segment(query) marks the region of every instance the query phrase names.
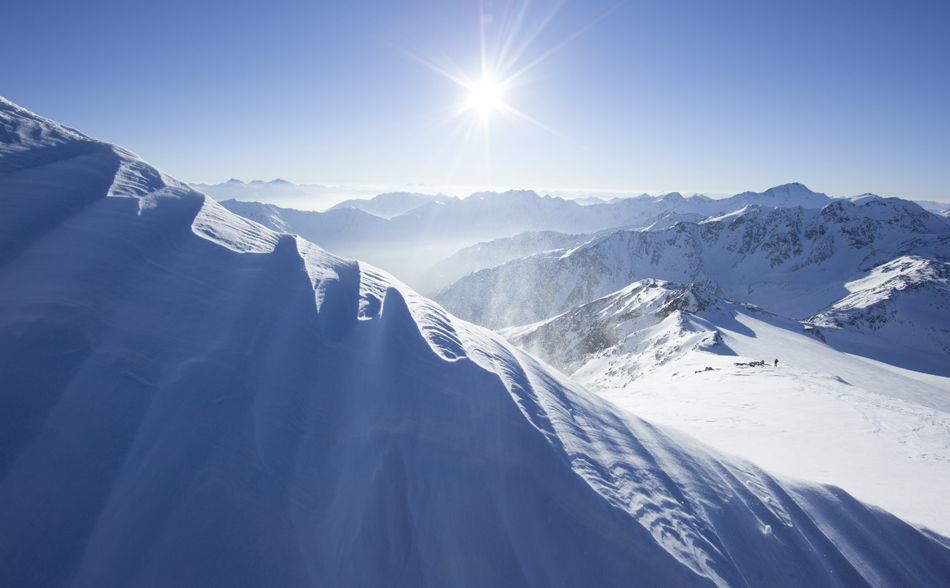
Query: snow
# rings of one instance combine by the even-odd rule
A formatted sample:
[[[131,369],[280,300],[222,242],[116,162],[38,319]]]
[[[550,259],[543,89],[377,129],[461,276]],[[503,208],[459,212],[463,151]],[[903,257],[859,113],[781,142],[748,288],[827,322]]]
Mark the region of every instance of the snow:
[[[671,227],[653,230],[619,230],[594,240],[564,256],[534,255],[466,276],[436,295],[437,300],[459,316],[495,329],[540,321],[615,291],[637,280],[650,278],[700,284],[731,299],[752,303],[783,316],[804,319],[821,312],[848,293],[845,284],[861,277],[876,266],[907,254],[938,260],[950,260],[950,223],[910,202],[894,199],[875,199],[860,203],[837,200],[820,209],[749,207],[701,222],[679,222]]]
[[[0,579],[3,585],[597,585],[942,584],[950,577],[950,549],[945,541],[830,487],[787,481],[620,411],[483,328],[465,323],[380,270],[335,256],[298,237],[275,232],[231,214],[204,195],[170,182],[123,151],[70,132],[3,102],[0,106],[2,136],[22,138],[16,148],[0,152],[0,197],[13,213],[0,215],[0,235],[22,226],[0,249]],[[119,172],[132,195],[108,197]]]
[[[906,518],[946,533],[950,532],[950,509],[946,505],[945,490],[950,484],[950,373],[933,375],[896,367],[892,364],[919,362],[918,351],[889,345],[889,364],[848,353],[854,345],[840,345],[824,326],[819,329],[721,299],[697,286],[687,287],[657,280],[645,280],[549,320],[501,331],[510,341],[535,353],[615,403],[647,419],[678,428],[726,452],[741,455],[785,475],[834,484]],[[903,259],[892,265],[912,274],[926,273],[930,265],[919,260]],[[854,284],[862,290],[883,283],[877,274]],[[877,337],[853,333],[855,340],[877,341]],[[765,359],[765,367],[736,366]],[[931,324],[948,316],[945,311],[931,316]]]
[[[808,320],[822,328],[828,338],[840,347],[847,347],[857,354],[884,359],[896,365],[936,374],[950,375],[950,264],[944,261],[917,256],[904,255],[874,268],[864,276],[845,284],[849,294]],[[895,349],[901,349],[902,353],[895,353]]]
[[[945,499],[950,482],[950,378],[932,376],[922,381],[919,375],[829,349],[825,344],[742,314],[737,320],[755,336],[723,328],[724,342],[739,355],[725,356],[698,351],[621,387],[603,387],[603,396],[647,419],[679,428],[726,452],[746,457],[773,471],[790,476],[834,484],[862,499],[943,533],[950,533],[950,512]],[[766,368],[737,368],[734,363],[765,358]],[[776,368],[768,364],[777,355],[780,362]],[[716,371],[699,371],[709,365]]]

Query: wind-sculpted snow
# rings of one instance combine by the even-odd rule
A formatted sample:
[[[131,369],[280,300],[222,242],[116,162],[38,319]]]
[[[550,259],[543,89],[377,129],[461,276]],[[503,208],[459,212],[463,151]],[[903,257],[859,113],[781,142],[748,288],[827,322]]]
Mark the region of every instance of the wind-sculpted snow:
[[[44,230],[3,246],[0,268],[0,585],[438,585],[938,585],[950,579],[950,553],[944,541],[832,488],[789,483],[620,412],[483,329],[460,321],[379,270],[330,255],[300,238],[277,233],[232,215],[202,195],[175,184],[118,149],[82,160],[38,143],[20,150],[34,165],[0,171],[0,197],[21,222]],[[42,137],[60,134],[67,141],[90,141],[3,103],[0,118],[9,129],[38,120]],[[121,182],[135,197],[107,197],[120,169],[131,170]],[[67,208],[54,221],[47,218],[55,200]]]
[[[669,229],[618,231],[564,255],[535,255],[466,276],[436,296],[439,301],[459,316],[493,328],[525,324],[548,318],[617,290],[634,281],[649,278],[701,284],[732,299],[753,303],[778,314],[800,319],[811,316],[848,293],[844,284],[880,264],[907,253],[939,260],[950,258],[950,223],[906,200],[877,198],[856,202],[837,200],[821,209],[747,207],[738,211],[705,219],[700,223],[682,222]]]

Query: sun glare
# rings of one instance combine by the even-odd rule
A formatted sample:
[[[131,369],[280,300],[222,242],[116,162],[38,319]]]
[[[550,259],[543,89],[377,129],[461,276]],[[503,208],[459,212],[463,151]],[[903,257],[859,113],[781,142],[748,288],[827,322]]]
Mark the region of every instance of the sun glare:
[[[470,66],[478,63],[478,69],[466,70],[451,62],[437,63],[408,51],[407,55],[440,76],[458,85],[459,92],[458,101],[446,105],[441,111],[439,121],[452,127],[446,138],[467,145],[474,136],[480,135],[484,142],[486,164],[490,169],[492,128],[503,119],[522,121],[564,140],[563,135],[519,108],[517,100],[519,93],[523,102],[525,89],[532,82],[528,73],[586,32],[611,12],[611,8],[592,21],[547,48],[534,46],[537,39],[552,38],[543,34],[563,3],[558,2],[548,14],[537,14],[538,18],[528,18],[528,2],[522,3],[517,11],[512,12],[514,3],[496,13],[485,11],[484,0],[480,0],[478,21],[480,41],[478,62],[469,61]]]
[[[504,106],[504,84],[496,81],[489,75],[483,75],[482,79],[466,85],[468,92],[465,104],[467,109],[474,110],[482,117],[487,117],[494,112],[501,110]]]

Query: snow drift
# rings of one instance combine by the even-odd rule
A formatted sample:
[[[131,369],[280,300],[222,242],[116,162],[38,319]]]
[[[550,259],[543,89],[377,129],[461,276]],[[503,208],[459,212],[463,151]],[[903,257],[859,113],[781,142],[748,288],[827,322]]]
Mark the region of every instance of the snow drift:
[[[100,143],[4,101],[0,103],[0,435],[0,582],[4,585],[630,585],[777,585],[941,584],[950,580],[950,552],[945,541],[833,488],[787,482],[617,411],[486,331],[458,320],[381,272],[242,219],[120,149]]]

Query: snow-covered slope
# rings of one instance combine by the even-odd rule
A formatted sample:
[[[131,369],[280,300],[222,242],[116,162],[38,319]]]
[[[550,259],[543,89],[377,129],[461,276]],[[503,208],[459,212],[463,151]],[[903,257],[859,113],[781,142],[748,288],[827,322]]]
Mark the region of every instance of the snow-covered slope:
[[[551,231],[525,232],[514,236],[477,243],[461,249],[432,265],[418,281],[420,289],[425,292],[438,292],[465,276],[478,271],[498,266],[513,260],[541,253],[562,254],[591,241],[613,232],[613,228],[594,233],[580,234],[570,234]],[[645,228],[652,230],[673,227],[677,222],[702,220],[702,216],[695,213],[684,213],[664,212],[651,219],[647,219]]]
[[[894,359],[900,365],[950,376],[950,263],[917,256],[902,256],[874,268],[863,277],[845,284],[849,294],[809,319],[837,344],[883,360]]]
[[[563,255],[541,255],[520,259],[463,278],[436,296],[439,301],[460,316],[491,327],[525,324],[544,319],[619,289],[638,279],[656,278],[686,283],[697,282],[731,299],[754,303],[774,312],[800,319],[819,312],[848,293],[844,283],[859,277],[878,264],[909,254],[936,259],[950,259],[950,222],[904,200],[876,198],[856,202],[837,200],[821,209],[747,207],[732,213],[710,217],[700,222],[681,222],[668,229],[619,231]]]
[[[733,355],[732,351],[724,346],[716,324],[733,322],[734,309],[739,307],[694,284],[685,286],[660,280],[648,279],[635,282],[618,291],[547,320],[524,326],[505,329],[499,332],[510,341],[570,374],[578,375],[585,383],[599,387],[622,387],[643,374],[681,357],[690,351],[700,349]]]
[[[917,529],[836,489],[778,480],[746,462],[723,457],[695,442],[619,412],[481,328],[463,323],[376,269],[332,256],[309,243],[246,221],[116,148],[84,137],[4,101],[0,103],[0,234],[5,235],[0,283],[0,583],[7,585],[588,585],[941,584],[950,579],[950,553],[945,540]]]
[[[346,208],[352,208],[364,211],[376,216],[389,219],[406,213],[427,203],[443,203],[457,199],[454,197],[441,194],[435,195],[407,192],[390,192],[376,195],[372,198],[364,199],[348,199],[332,207],[333,209]]]
[[[501,331],[512,342],[542,358],[621,406],[688,432],[728,452],[748,457],[781,473],[837,484],[863,498],[944,532],[950,532],[950,510],[946,506],[945,488],[950,487],[950,374],[944,357],[943,378],[902,370],[845,353],[828,329],[781,318],[754,307],[726,301],[695,285],[684,286],[657,280],[644,280],[541,323]],[[926,352],[885,340],[890,363],[906,363]],[[856,344],[875,345],[877,334],[853,334],[846,351]],[[946,320],[947,310],[934,309],[931,321]],[[908,260],[918,271],[902,267],[904,276],[927,270]]]

